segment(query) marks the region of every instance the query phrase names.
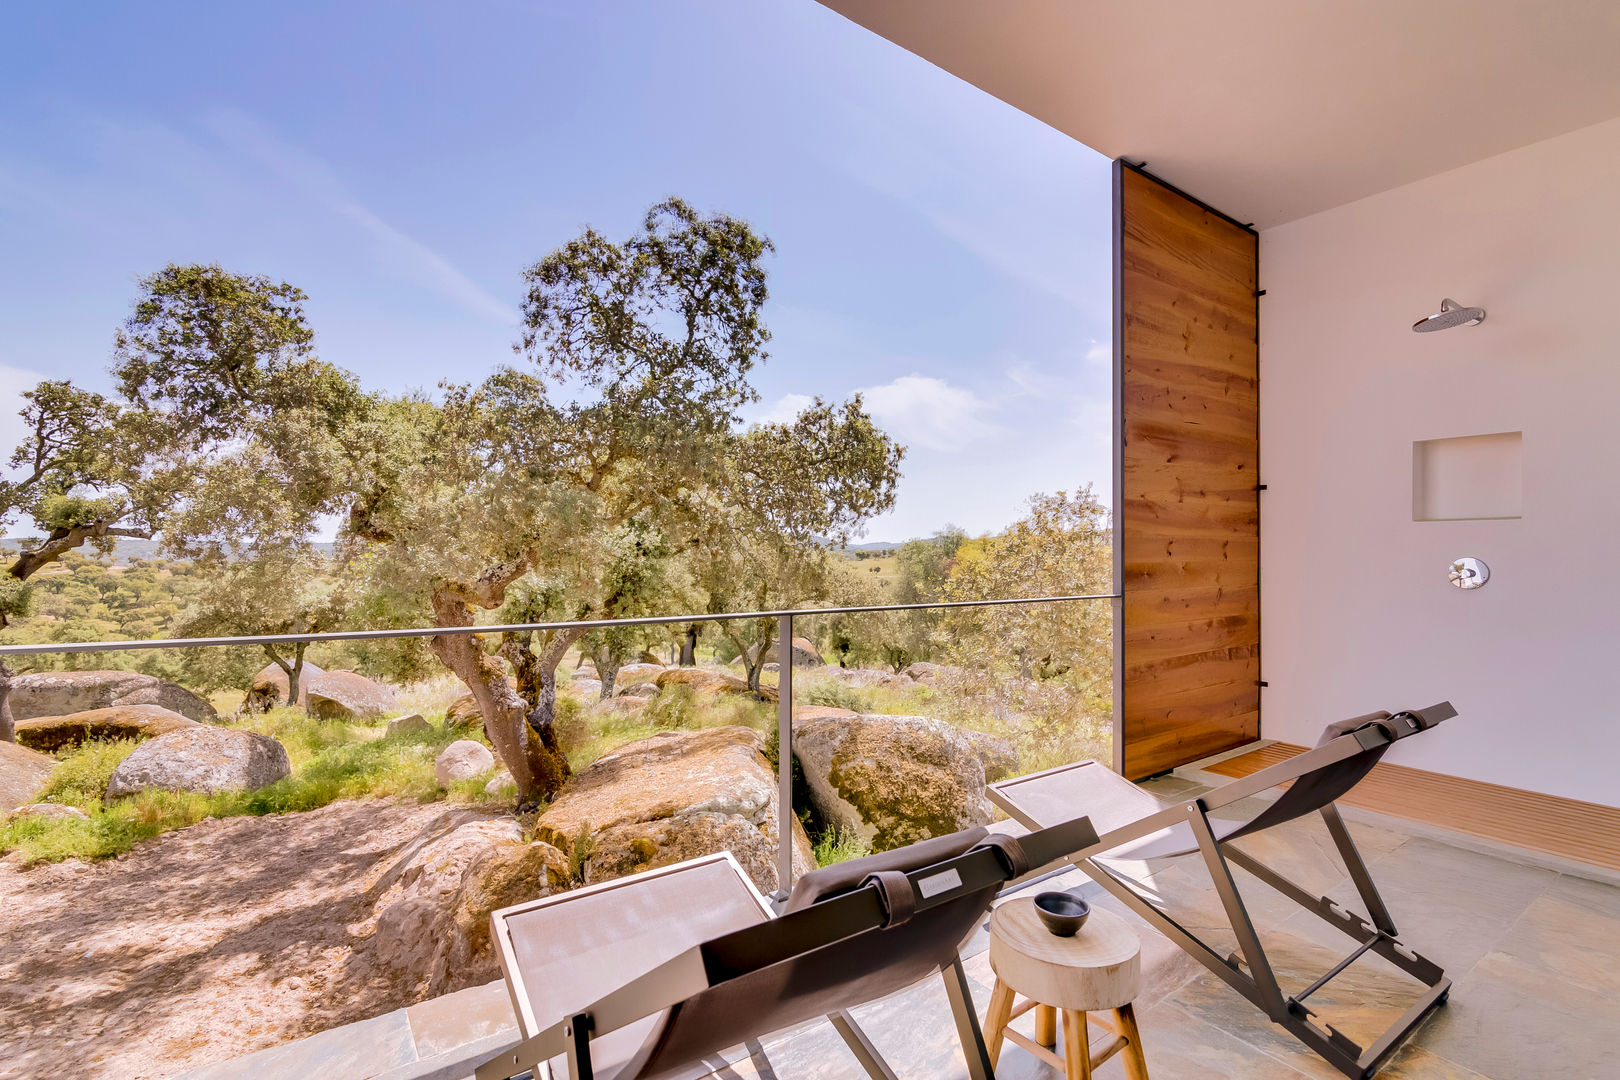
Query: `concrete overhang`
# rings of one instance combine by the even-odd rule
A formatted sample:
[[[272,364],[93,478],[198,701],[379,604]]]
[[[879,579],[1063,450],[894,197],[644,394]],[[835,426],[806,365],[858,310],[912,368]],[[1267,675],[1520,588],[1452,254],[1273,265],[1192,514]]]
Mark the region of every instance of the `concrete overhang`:
[[[826,6],[1110,157],[1125,157],[1243,221],[1269,227],[1620,115],[1620,0],[1110,0],[821,0]]]

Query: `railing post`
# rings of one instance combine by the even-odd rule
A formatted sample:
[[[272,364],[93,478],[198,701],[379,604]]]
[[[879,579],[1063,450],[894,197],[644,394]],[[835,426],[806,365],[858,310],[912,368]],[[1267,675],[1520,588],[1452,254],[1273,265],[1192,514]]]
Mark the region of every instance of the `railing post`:
[[[778,617],[779,689],[778,716],[778,824],[779,840],[778,863],[779,888],[784,896],[791,888],[793,880],[792,858],[793,846],[792,762],[793,665],[792,660],[793,618],[790,613]]]

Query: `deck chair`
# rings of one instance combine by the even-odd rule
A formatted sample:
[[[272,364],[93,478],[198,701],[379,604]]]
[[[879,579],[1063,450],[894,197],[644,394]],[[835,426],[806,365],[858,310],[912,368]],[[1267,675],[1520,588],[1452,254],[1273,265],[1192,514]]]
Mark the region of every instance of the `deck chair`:
[[[811,872],[797,881],[777,916],[728,854],[710,856],[494,912],[493,931],[524,1041],[478,1067],[476,1080],[504,1080],[528,1071],[545,1080],[565,1061],[568,1080],[632,1080],[701,1075],[724,1063],[715,1055],[777,1031],[826,1016],[874,1080],[894,1080],[894,1074],[846,1011],[938,974],[942,974],[971,1080],[994,1078],[957,950],[980,925],[1003,884],[1095,842],[1097,834],[1083,816],[1015,839],[973,829]]]
[[[1101,834],[1098,842],[1077,853],[1074,862],[1096,882],[1199,961],[1343,1074],[1360,1080],[1373,1075],[1386,1056],[1448,995],[1450,983],[1439,966],[1399,942],[1396,927],[1333,801],[1355,786],[1395,742],[1418,734],[1457,714],[1448,702],[1420,710],[1371,714],[1329,725],[1314,749],[1210,791],[1193,801],[1168,805],[1095,761],[1085,761],[998,783],[987,789],[991,800],[1030,829],[1087,812]],[[1276,980],[1227,863],[1237,865],[1357,941],[1356,949],[1302,992],[1286,996]],[[1316,1024],[1306,1000],[1370,950],[1428,987],[1416,1003],[1366,1049],[1333,1028]],[[1230,843],[1314,812],[1322,817],[1372,921],[1304,889]],[[1200,853],[1242,952],[1225,957],[1174,920],[1128,872],[1133,863]],[[1213,815],[1234,803],[1280,785],[1289,785],[1274,801],[1246,822],[1225,821]]]

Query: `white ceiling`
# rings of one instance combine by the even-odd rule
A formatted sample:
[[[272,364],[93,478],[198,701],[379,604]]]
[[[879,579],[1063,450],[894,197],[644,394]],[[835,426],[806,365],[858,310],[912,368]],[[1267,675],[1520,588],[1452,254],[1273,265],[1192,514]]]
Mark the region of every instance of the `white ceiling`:
[[[1242,221],[1276,225],[1555,135],[1620,115],[1620,0],[935,0],[820,0],[830,8],[1109,156],[1147,162],[1149,170]]]

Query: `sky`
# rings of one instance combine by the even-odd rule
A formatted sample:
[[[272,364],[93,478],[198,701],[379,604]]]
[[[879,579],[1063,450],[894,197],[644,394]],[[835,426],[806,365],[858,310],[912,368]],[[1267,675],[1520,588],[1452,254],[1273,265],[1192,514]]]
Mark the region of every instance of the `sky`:
[[[773,335],[749,420],[783,419],[816,394],[840,400],[860,392],[877,422],[908,448],[895,507],[867,525],[866,541],[900,541],[954,524],[979,534],[1016,521],[1029,495],[1092,484],[1106,498],[1109,478],[1110,350],[1109,171],[1104,157],[809,0],[666,0],[662,2],[288,3],[37,4],[8,11],[0,68],[0,443],[16,444],[18,394],[42,378],[66,378],[104,390],[114,329],[129,314],[137,278],[168,263],[209,262],[302,287],[319,352],[375,388],[398,391],[478,378],[513,359],[522,270],[590,225],[616,240],[629,237],[650,205],[669,195],[744,218],[774,241],[765,320]]]

